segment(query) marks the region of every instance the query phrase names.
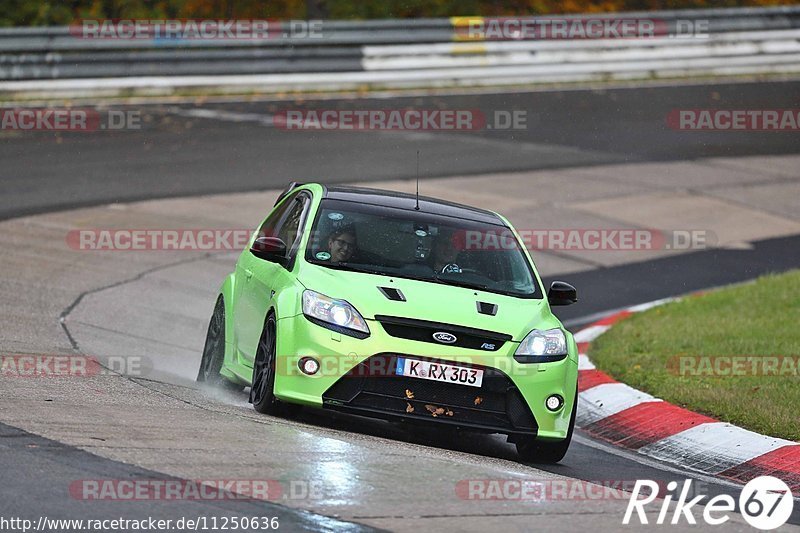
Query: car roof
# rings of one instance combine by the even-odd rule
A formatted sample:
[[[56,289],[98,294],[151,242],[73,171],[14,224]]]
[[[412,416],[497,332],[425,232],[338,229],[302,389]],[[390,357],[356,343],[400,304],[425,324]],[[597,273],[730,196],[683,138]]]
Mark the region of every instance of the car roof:
[[[350,201],[367,204],[410,210],[414,210],[416,205],[416,195],[407,193],[371,188],[347,186],[330,186],[322,185],[325,192],[323,197],[337,200]],[[434,198],[419,195],[419,207],[421,212],[488,223],[505,225],[504,221],[496,214],[490,211]]]

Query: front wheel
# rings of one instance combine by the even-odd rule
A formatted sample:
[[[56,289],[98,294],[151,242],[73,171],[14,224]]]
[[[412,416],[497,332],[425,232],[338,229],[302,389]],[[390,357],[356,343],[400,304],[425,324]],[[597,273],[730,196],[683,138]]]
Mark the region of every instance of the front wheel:
[[[575,423],[577,408],[577,391],[576,393],[571,414],[571,418],[566,438],[562,441],[554,442],[541,441],[531,437],[523,438],[516,442],[516,447],[518,454],[523,461],[544,464],[552,464],[560,462],[566,454],[570,445]]]
[[[228,380],[219,373],[224,363],[225,351],[225,313],[223,296],[219,295],[208,328],[201,362],[196,381],[206,383],[215,387],[233,391],[242,391],[243,385]]]
[[[256,356],[254,361],[252,383],[250,395],[250,401],[253,405],[255,410],[260,413],[273,415],[278,414],[280,407],[278,400],[274,395],[274,387],[276,364],[276,323],[274,315],[269,313],[259,341]]]

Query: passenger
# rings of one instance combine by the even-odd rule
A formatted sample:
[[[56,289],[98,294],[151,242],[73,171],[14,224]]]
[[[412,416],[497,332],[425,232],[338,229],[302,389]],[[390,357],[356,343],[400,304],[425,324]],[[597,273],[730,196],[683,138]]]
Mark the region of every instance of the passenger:
[[[344,227],[333,230],[328,238],[327,243],[328,250],[330,254],[330,260],[333,262],[345,262],[351,259],[357,251],[357,240],[354,226],[344,226]]]

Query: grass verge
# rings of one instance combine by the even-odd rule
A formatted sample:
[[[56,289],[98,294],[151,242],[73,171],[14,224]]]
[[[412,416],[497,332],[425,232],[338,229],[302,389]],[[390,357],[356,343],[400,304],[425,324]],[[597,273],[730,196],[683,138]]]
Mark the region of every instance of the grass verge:
[[[800,269],[785,274],[764,276],[754,282],[723,289],[671,303],[634,315],[620,322],[592,343],[589,355],[598,368],[633,387],[675,404],[757,432],[796,441],[800,440]]]

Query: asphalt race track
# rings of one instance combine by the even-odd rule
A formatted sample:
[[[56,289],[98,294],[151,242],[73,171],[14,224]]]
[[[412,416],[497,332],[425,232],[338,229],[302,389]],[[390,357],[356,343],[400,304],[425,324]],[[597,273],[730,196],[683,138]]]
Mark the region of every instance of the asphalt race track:
[[[22,431],[0,423],[0,449],[5,483],[0,490],[2,497],[4,515],[28,516],[41,515],[54,517],[62,514],[79,516],[87,511],[87,502],[80,502],[85,509],[76,509],[76,501],[65,498],[63,487],[90,474],[107,476],[118,479],[138,478],[165,479],[163,475],[133,466],[100,458],[87,452]],[[372,529],[310,513],[289,510],[284,507],[264,502],[230,500],[217,502],[191,501],[128,501],[123,510],[115,502],[92,502],[91,516],[103,519],[127,518],[137,520],[147,516],[176,521],[183,517],[244,516],[250,517],[281,516],[281,527],[294,531],[358,532]]]
[[[727,283],[743,281],[763,273],[780,271],[795,267],[800,263],[800,237],[789,237],[756,243],[752,250],[712,250],[670,258],[572,274],[566,277],[580,288],[582,302],[578,305],[561,309],[557,314],[575,327],[587,322],[587,314]],[[150,477],[156,474],[136,466],[108,460],[67,445],[42,438],[5,425],[0,425],[0,465],[15,485],[0,485],[0,502],[12,502],[21,493],[37,495],[14,504],[15,513],[36,516],[42,513],[41,501],[52,502],[48,507],[54,515],[80,516],[84,512],[95,518],[115,518],[121,514],[117,502],[83,502],[66,499],[62,488],[80,478],[120,479]],[[674,480],[693,479],[706,495],[729,494],[737,498],[738,488],[650,461],[644,462],[629,452],[616,450],[578,433],[567,456],[558,466],[535,465],[539,469],[563,476],[590,481],[651,479],[667,483]],[[351,431],[357,434],[430,447],[443,453],[453,450],[484,458],[487,462],[501,459],[516,461],[515,451],[500,436],[471,436],[455,440],[449,432],[443,435],[428,431],[410,433],[400,428],[376,421],[305,411],[293,421],[313,428]],[[296,512],[273,503],[225,502],[213,505],[190,502],[166,502],[150,507],[153,502],[132,502],[125,505],[123,516],[138,517],[149,515],[165,518],[189,516],[212,516],[222,513],[254,517],[276,512],[294,530],[360,531],[358,527],[319,516]],[[800,514],[796,509],[790,523],[800,524]],[[182,386],[168,392],[173,395],[190,384],[177,380]],[[243,405],[246,394],[242,393],[233,401]],[[655,281],[665,272],[681,273]],[[195,402],[188,396],[183,396],[187,402]]]
[[[701,157],[761,155],[797,153],[797,133],[744,132],[728,135],[717,132],[681,132],[667,127],[667,115],[674,109],[718,108],[735,109],[778,109],[794,107],[800,94],[800,81],[781,82],[608,89],[603,90],[367,99],[352,100],[263,102],[216,104],[137,106],[129,108],[141,112],[141,129],[85,133],[7,133],[0,146],[0,198],[0,219],[57,209],[150,198],[282,188],[291,177],[319,179],[328,183],[383,180],[414,177],[414,152],[421,150],[420,174],[428,177],[650,161],[690,160]],[[525,129],[482,129],[460,132],[379,132],[344,131],[286,131],[271,125],[271,115],[289,109],[401,109],[407,107],[423,109],[480,110],[489,122],[495,122],[495,112],[526,111]],[[537,196],[548,191],[529,191]]]
[[[310,177],[328,183],[408,179],[414,175],[413,153],[422,151],[421,179],[428,178],[631,163],[689,161],[703,157],[797,155],[800,141],[798,133],[753,132],[730,134],[672,131],[665,118],[672,109],[713,107],[778,109],[796,107],[800,93],[800,81],[529,92],[510,94],[439,95],[351,100],[164,103],[125,107],[142,113],[141,130],[86,133],[0,133],[0,144],[0,220],[114,202],[276,189],[290,180]],[[800,234],[759,240],[738,249],[712,249],[559,275],[555,270],[544,280],[564,279],[579,287],[580,303],[556,312],[573,331],[599,313],[634,304],[751,279],[765,273],[786,271],[800,266]],[[44,514],[82,516],[89,503],[65,497],[62,487],[81,477],[122,479],[160,475],[155,470],[109,459],[0,423],[0,470],[5,483],[0,484],[1,514],[34,515]],[[286,131],[274,125],[273,116],[286,108],[319,109],[382,109],[409,107],[432,109],[479,109],[490,118],[496,112],[527,111],[527,128],[514,130],[487,129],[465,132],[332,132]],[[598,443],[580,433],[560,465],[537,468],[563,476],[586,480],[628,479],[696,480],[707,494],[739,494],[738,487],[674,469]],[[253,517],[279,513],[289,530],[359,531],[368,527],[268,502],[132,502],[125,505],[91,505],[92,517],[156,515],[160,517],[209,516],[222,513]],[[342,429],[404,445],[421,445],[434,457],[455,451],[470,454],[474,461],[516,460],[512,449],[499,437],[480,437],[455,443],[451,435],[416,433],[378,422],[304,411],[295,422],[321,432]],[[800,525],[800,506],[796,505],[790,523]],[[3,272],[6,284],[16,284],[14,272]],[[534,196],[548,195],[547,189],[521,192]]]

